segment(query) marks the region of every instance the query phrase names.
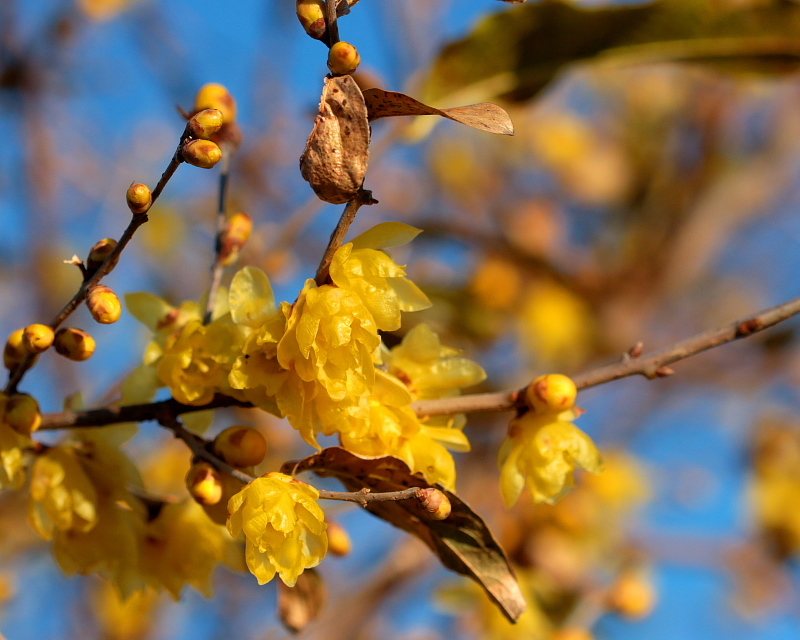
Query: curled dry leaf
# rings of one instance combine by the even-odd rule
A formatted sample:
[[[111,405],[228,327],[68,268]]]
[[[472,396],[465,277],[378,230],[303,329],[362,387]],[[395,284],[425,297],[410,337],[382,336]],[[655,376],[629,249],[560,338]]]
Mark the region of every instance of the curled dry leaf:
[[[366,107],[362,93],[350,75],[326,79],[315,124],[300,161],[301,174],[308,181],[319,198],[330,203],[339,204],[347,202],[354,197],[363,183],[368,163],[370,132]]]
[[[304,571],[299,577],[294,587],[288,587],[282,581],[278,580],[278,615],[283,625],[290,631],[294,633],[300,632],[311,622],[317,618],[323,607],[326,599],[326,589],[322,578],[316,570],[312,568]]]
[[[449,498],[452,508],[450,515],[445,520],[432,520],[425,515],[418,500],[384,501],[371,502],[365,508],[373,514],[419,538],[438,556],[444,566],[456,572],[470,577],[480,584],[510,620],[515,622],[525,609],[526,604],[513,571],[504,552],[483,520],[457,496],[438,485],[430,485],[420,475],[412,474],[406,463],[395,457],[363,458],[339,447],[330,447],[302,460],[284,463],[282,471],[290,475],[312,470],[319,476],[337,478],[349,491],[358,491],[365,488],[375,492],[390,492],[414,487],[439,489]]]
[[[366,90],[363,94],[368,114],[369,122],[383,117],[400,116],[437,115],[483,131],[496,134],[513,135],[514,131],[513,125],[507,112],[497,105],[490,103],[483,103],[444,109],[438,109],[425,104],[403,93],[393,92],[373,88]]]

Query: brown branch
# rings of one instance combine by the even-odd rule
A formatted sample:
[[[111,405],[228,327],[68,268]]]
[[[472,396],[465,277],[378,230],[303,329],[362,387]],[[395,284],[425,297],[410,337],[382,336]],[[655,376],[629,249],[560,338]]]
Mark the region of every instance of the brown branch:
[[[91,289],[100,282],[103,277],[109,273],[138,228],[148,220],[147,211],[133,215],[130,222],[120,238],[116,246],[103,263],[91,277],[83,282],[78,291],[73,297],[59,312],[50,323],[51,328],[56,329],[66,320],[85,299]],[[180,156],[180,144],[151,195],[151,203],[148,211],[158,198],[178,167],[183,161]],[[10,372],[9,379],[5,389],[6,394],[14,393],[25,374],[32,366],[37,356],[30,354]]]
[[[417,499],[421,490],[419,487],[413,487],[408,489],[390,492],[376,493],[372,493],[369,489],[365,488],[355,492],[342,492],[336,491],[318,490],[320,498],[324,499],[355,502],[364,507],[373,502],[396,501],[410,499]]]
[[[215,254],[211,269],[211,278],[203,321],[203,324],[207,324],[211,321],[225,266],[222,259],[223,239],[226,223],[226,210],[227,190],[230,172],[230,153],[225,153],[221,163],[222,165],[220,174],[218,203],[216,221]]]
[[[337,0],[326,0],[326,13],[325,17],[327,29],[328,43],[331,47],[340,40],[339,34],[337,8]]]
[[[379,201],[372,199],[372,192],[361,188],[352,200],[347,203],[339,221],[330,238],[329,242],[316,273],[315,280],[318,286],[321,286],[327,282],[329,275],[329,270],[335,253],[342,244],[350,227],[354,220],[357,213],[361,206],[375,204]]]
[[[671,375],[673,371],[668,365],[704,351],[753,334],[771,327],[800,313],[800,297],[718,328],[694,336],[664,349],[636,358],[627,353],[620,362],[602,367],[577,376],[573,379],[578,389],[591,387],[634,375],[642,375],[650,380]],[[477,394],[431,400],[418,401],[411,406],[420,415],[438,415],[479,411],[504,411],[519,407],[523,389],[483,394]]]

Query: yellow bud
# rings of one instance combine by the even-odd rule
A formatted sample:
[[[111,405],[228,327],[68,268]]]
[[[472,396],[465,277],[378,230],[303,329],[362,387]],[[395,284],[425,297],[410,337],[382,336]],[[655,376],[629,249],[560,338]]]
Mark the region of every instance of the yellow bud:
[[[341,41],[334,44],[330,49],[328,59],[328,67],[334,75],[343,75],[352,74],[359,66],[361,59],[356,47],[346,41]]]
[[[110,238],[105,238],[94,244],[89,253],[86,263],[86,268],[89,275],[93,274],[105,261],[117,246],[117,241]],[[115,267],[118,261],[118,255],[110,267],[109,272]]]
[[[328,552],[334,555],[341,557],[348,555],[351,551],[352,547],[352,543],[349,535],[342,525],[335,521],[328,520],[326,532],[328,539]]]
[[[218,504],[222,498],[223,489],[219,474],[213,466],[206,462],[197,462],[189,470],[186,477],[187,488],[192,496],[199,504],[208,506]]]
[[[210,83],[203,86],[199,91],[196,97],[194,109],[197,112],[207,109],[214,109],[219,110],[222,114],[223,120],[226,125],[232,125],[236,120],[236,114],[237,110],[236,101],[225,86],[217,83]]]
[[[207,169],[214,167],[222,159],[222,152],[219,146],[215,142],[208,140],[197,139],[186,142],[181,148],[181,153],[184,161],[194,166]]]
[[[221,483],[222,491],[221,499],[216,504],[210,505],[201,505],[211,520],[220,525],[225,525],[228,517],[227,505],[231,497],[242,489],[244,483],[223,472],[217,472]]]
[[[607,602],[609,609],[629,618],[643,618],[651,613],[655,605],[657,595],[651,580],[644,572],[637,570],[623,572],[611,586],[607,595]]]
[[[38,429],[41,424],[41,415],[39,405],[35,398],[27,394],[19,393],[9,396],[2,421],[19,433],[25,435],[29,435]]]
[[[232,426],[221,432],[214,440],[213,447],[216,453],[229,464],[236,467],[248,467],[257,465],[263,460],[267,450],[267,444],[264,437],[258,430],[245,426]]]
[[[61,355],[75,361],[85,361],[93,355],[96,347],[96,342],[88,333],[82,330],[74,328],[62,328],[55,334],[54,345],[55,349]]]
[[[24,344],[24,334],[25,328],[21,328],[11,334],[8,339],[4,348],[3,358],[5,367],[10,370],[22,362],[29,353]]]
[[[54,331],[50,326],[41,324],[32,324],[24,329],[22,340],[23,345],[26,351],[30,353],[40,353],[45,351],[52,345],[55,335]]]
[[[126,199],[129,209],[135,215],[145,214],[149,209],[152,203],[152,194],[150,189],[147,185],[140,183],[132,183],[126,193]]]
[[[442,491],[432,488],[426,488],[419,491],[418,499],[427,516],[434,520],[444,520],[451,514],[451,504],[448,498]]]
[[[327,26],[325,20],[325,4],[324,0],[296,0],[296,13],[299,20],[305,31],[313,38],[320,40],[324,40],[327,33]]]
[[[200,111],[190,118],[187,124],[188,130],[191,136],[195,138],[208,140],[216,133],[217,133],[224,123],[222,112],[218,109],[205,109]]]
[[[252,219],[245,213],[239,212],[231,215],[228,219],[224,230],[220,238],[220,260],[223,266],[229,266],[235,262],[238,256],[240,250],[250,237],[252,229]]]
[[[114,291],[105,285],[96,285],[90,291],[86,299],[86,303],[94,320],[103,324],[111,324],[116,322],[120,319],[122,311],[122,306],[118,297]]]
[[[537,377],[526,390],[526,398],[528,403],[534,410],[542,412],[567,410],[573,407],[577,396],[577,389],[571,378],[561,374],[550,374]]]

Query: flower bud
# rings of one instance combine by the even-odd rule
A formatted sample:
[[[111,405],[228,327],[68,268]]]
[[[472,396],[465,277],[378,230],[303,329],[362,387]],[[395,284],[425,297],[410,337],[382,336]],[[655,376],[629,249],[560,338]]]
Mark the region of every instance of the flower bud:
[[[50,326],[41,324],[32,324],[25,328],[23,332],[22,341],[25,350],[30,353],[40,353],[45,351],[52,345],[54,338],[54,331]]]
[[[25,328],[21,328],[11,334],[8,339],[4,348],[3,358],[5,367],[10,370],[22,362],[29,353],[24,344],[24,334]]]
[[[111,324],[116,322],[120,319],[122,311],[122,306],[118,297],[114,291],[105,285],[95,285],[90,291],[86,299],[86,303],[94,320],[102,324]]]
[[[561,374],[550,374],[537,377],[526,390],[526,399],[530,407],[539,412],[558,411],[568,410],[574,406],[577,394],[577,389],[571,378]]]
[[[181,152],[183,160],[191,165],[206,169],[214,167],[222,158],[222,152],[219,146],[215,142],[208,140],[197,139],[186,142],[181,148]]]
[[[152,194],[150,189],[147,185],[140,183],[132,183],[126,193],[126,201],[131,212],[135,215],[140,215],[146,213],[149,209],[152,203]]]
[[[321,40],[325,39],[327,32],[327,27],[325,19],[325,4],[324,0],[296,0],[296,13],[300,22],[307,34],[316,39]]]
[[[19,433],[25,435],[29,435],[35,431],[40,427],[42,421],[39,405],[35,398],[27,394],[22,393],[18,393],[10,396],[7,401],[5,408],[5,414],[2,421]]]
[[[361,61],[360,55],[356,47],[346,41],[341,41],[334,44],[330,49],[328,59],[328,67],[334,75],[343,75],[352,74],[358,67]]]
[[[217,83],[210,83],[203,86],[199,91],[196,97],[194,109],[197,112],[207,109],[214,109],[218,110],[222,113],[223,121],[226,125],[232,125],[236,120],[236,116],[237,108],[235,100],[225,86]]]
[[[189,470],[186,477],[187,488],[192,496],[199,504],[208,506],[218,504],[222,498],[223,489],[219,474],[213,466],[206,462],[197,462]]]
[[[230,266],[236,261],[240,250],[250,237],[252,229],[252,219],[245,213],[239,212],[231,215],[228,219],[220,238],[220,261],[223,266]]]
[[[248,467],[257,465],[263,460],[267,450],[267,444],[264,437],[258,430],[245,426],[232,426],[221,432],[214,440],[213,447],[216,453],[229,464],[235,467]]]
[[[434,520],[444,520],[451,514],[451,504],[448,498],[442,491],[432,488],[426,488],[420,490],[418,497],[420,504],[428,517]]]
[[[607,595],[608,608],[626,617],[636,619],[645,617],[651,613],[655,605],[657,597],[655,589],[651,581],[644,571],[636,570],[623,571],[610,588]]]
[[[54,347],[59,354],[71,360],[78,361],[85,361],[93,355],[96,347],[96,342],[88,333],[82,330],[74,328],[63,328],[56,332],[54,342]]]
[[[208,505],[204,505],[200,503],[204,510],[211,520],[220,525],[225,525],[228,517],[228,512],[227,508],[230,498],[237,493],[243,488],[244,483],[223,472],[217,472],[221,483],[222,491],[221,499],[216,504]]]
[[[326,532],[328,539],[328,552],[334,555],[341,557],[348,555],[351,551],[352,547],[352,543],[349,535],[342,525],[335,521],[328,520]]]
[[[224,123],[222,111],[216,109],[205,109],[200,111],[190,118],[187,124],[187,128],[190,135],[195,138],[208,140],[216,133],[217,133]]]
[[[88,255],[86,263],[86,270],[89,277],[96,272],[114,250],[117,245],[117,241],[110,238],[105,238],[94,244]],[[110,267],[109,272],[116,266],[119,257],[118,255]]]

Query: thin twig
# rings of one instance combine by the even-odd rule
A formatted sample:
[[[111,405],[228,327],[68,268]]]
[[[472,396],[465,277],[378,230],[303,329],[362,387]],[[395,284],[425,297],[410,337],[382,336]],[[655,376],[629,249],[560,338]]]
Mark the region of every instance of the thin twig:
[[[635,375],[642,375],[650,380],[671,375],[673,371],[668,365],[696,354],[718,346],[753,334],[773,326],[800,313],[800,297],[718,328],[694,336],[664,349],[635,358],[624,358],[620,362],[593,370],[575,377],[574,382],[579,390]],[[519,406],[523,389],[484,394],[478,394],[432,400],[418,401],[411,406],[420,415],[437,415],[481,411],[501,411],[514,409]]]
[[[208,324],[212,318],[218,292],[225,266],[222,259],[223,239],[226,223],[226,206],[227,194],[230,171],[230,152],[226,149],[223,156],[219,184],[218,203],[216,221],[215,254],[211,269],[211,278],[203,321],[203,324]]]
[[[73,297],[51,321],[50,326],[55,330],[67,319],[84,300],[90,291],[103,277],[109,273],[138,228],[148,220],[147,211],[143,213],[133,214],[128,226],[123,233],[115,247],[104,262],[90,278],[82,283],[78,291]],[[149,210],[158,198],[182,161],[179,146],[152,193]],[[23,361],[10,372],[9,379],[5,389],[6,394],[15,393],[18,386],[25,374],[31,367],[35,361],[35,355],[28,355]]]
[[[327,27],[328,41],[331,47],[340,40],[337,16],[337,0],[326,0],[326,14],[325,18]]]
[[[373,493],[366,489],[355,492],[342,492],[336,491],[318,490],[320,498],[324,499],[354,502],[359,504],[364,507],[373,502],[378,502],[395,501],[418,498],[421,488],[417,487],[413,487],[408,489],[390,492],[377,493]]]
[[[327,282],[329,275],[329,270],[335,253],[342,244],[351,225],[355,219],[357,213],[361,206],[375,204],[379,201],[373,199],[371,191],[360,189],[354,198],[347,203],[340,219],[330,238],[329,242],[321,261],[316,274],[315,280],[318,286],[321,286]]]

